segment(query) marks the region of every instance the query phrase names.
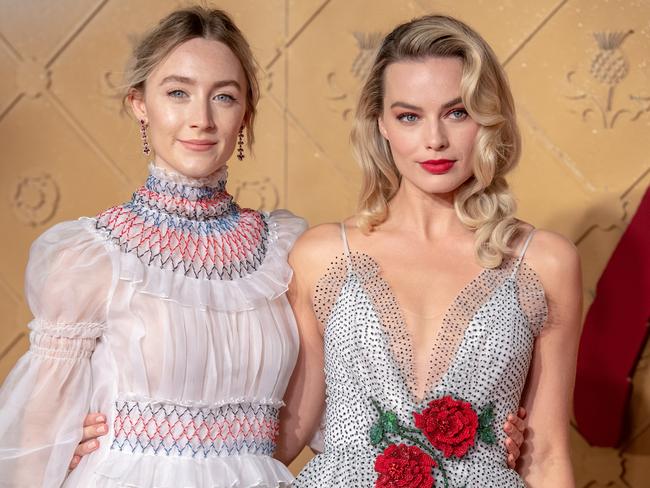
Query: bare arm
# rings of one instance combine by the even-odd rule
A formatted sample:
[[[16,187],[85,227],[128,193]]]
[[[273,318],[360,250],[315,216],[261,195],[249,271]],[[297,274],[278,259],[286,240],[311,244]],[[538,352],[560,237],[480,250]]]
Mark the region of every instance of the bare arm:
[[[280,414],[280,435],[275,457],[286,464],[290,463],[301,451],[314,435],[319,425],[325,403],[324,348],[324,344],[321,325],[315,315],[312,302],[312,293],[322,265],[323,254],[318,252],[322,242],[319,237],[323,230],[309,231],[299,239],[289,257],[289,262],[294,271],[293,278],[289,286],[288,297],[297,321],[300,339],[300,348],[296,365],[285,396],[285,405]],[[320,259],[314,260],[314,255],[320,255]]]
[[[545,289],[549,311],[547,322],[536,341],[523,404],[528,411],[528,433],[521,459],[520,472],[531,488],[555,486],[566,488],[575,488],[569,448],[569,422],[581,323],[582,299],[581,273],[579,258],[575,247],[563,238],[549,232],[539,232],[533,244],[535,251],[530,253],[533,264],[541,279]]]

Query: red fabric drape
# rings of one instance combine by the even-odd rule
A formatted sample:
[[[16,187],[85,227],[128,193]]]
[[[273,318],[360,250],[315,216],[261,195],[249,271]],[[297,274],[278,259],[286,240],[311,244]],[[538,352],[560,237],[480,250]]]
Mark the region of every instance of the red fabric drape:
[[[640,354],[646,342],[650,312],[650,190],[647,190],[635,215],[617,246],[597,285],[596,296],[587,314],[580,344],[574,402],[575,414],[579,430],[591,445],[615,447],[620,441],[623,431],[626,408],[631,392],[631,379]]]

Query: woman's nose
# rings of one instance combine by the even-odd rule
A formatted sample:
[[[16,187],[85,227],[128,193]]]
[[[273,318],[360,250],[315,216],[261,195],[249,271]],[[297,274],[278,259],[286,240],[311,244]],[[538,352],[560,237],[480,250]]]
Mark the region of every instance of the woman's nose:
[[[444,125],[438,120],[437,120],[430,123],[426,133],[426,142],[427,148],[439,151],[447,147],[448,145],[448,139]]]
[[[196,100],[192,107],[190,122],[191,127],[203,130],[210,130],[216,128],[215,117],[210,102],[205,100]]]

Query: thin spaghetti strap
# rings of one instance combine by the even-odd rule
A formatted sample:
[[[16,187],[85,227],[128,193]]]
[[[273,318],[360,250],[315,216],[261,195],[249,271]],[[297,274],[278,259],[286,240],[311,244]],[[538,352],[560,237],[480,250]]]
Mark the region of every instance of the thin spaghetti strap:
[[[527,238],[524,244],[520,254],[515,264],[515,266],[513,272],[513,276],[517,273],[521,263],[523,260],[528,247],[535,233],[536,229],[534,227],[529,233]]]
[[[352,260],[346,232],[345,229],[345,225],[342,221],[340,224],[341,232],[341,238],[343,243],[345,255],[346,257],[346,261],[348,272],[351,272],[353,268],[352,265]]]
[[[344,248],[344,251],[347,257],[350,255],[350,251],[346,233],[345,229],[345,225],[342,221],[340,224],[341,232],[341,236]]]

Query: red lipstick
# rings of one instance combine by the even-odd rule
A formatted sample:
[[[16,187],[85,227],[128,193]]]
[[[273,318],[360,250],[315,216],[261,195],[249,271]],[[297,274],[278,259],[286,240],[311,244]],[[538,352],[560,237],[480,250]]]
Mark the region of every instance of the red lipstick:
[[[423,169],[427,171],[432,174],[443,174],[449,171],[453,166],[455,162],[454,160],[442,159],[436,160],[430,160],[424,161],[419,163]]]

